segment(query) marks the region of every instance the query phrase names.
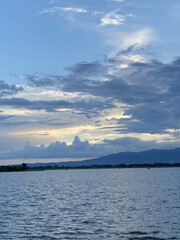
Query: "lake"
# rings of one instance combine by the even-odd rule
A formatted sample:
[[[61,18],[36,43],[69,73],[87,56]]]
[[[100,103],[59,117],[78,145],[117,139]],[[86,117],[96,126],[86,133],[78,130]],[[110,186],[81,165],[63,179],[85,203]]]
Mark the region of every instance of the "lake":
[[[65,239],[88,239],[92,240],[101,239],[114,240],[118,239],[139,240],[143,240],[180,239],[180,172],[179,168],[157,168],[153,169],[124,169],[66,170],[27,172],[0,173],[0,239],[7,240],[37,240],[42,239],[46,240]]]

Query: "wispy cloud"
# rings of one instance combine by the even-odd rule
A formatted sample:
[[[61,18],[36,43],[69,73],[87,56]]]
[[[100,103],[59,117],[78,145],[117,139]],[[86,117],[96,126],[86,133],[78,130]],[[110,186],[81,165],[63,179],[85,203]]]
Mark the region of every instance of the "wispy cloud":
[[[87,13],[87,10],[83,8],[79,8],[67,7],[59,7],[55,6],[57,7],[53,7],[51,8],[45,9],[39,12],[39,14],[51,14],[63,12],[79,13]]]
[[[101,26],[112,25],[119,25],[124,24],[124,21],[125,23],[127,17],[130,17],[134,15],[130,14],[126,14],[124,15],[116,13],[120,10],[116,10],[111,12],[110,12],[105,15],[101,20]]]
[[[156,39],[157,38],[154,30],[150,28],[146,28],[137,30],[133,32],[115,31],[112,29],[107,28],[106,30],[105,37],[106,44],[113,46],[114,49],[111,55],[113,55],[124,50],[124,49],[128,49],[129,47],[134,46],[137,48],[140,48],[145,47],[153,43]]]
[[[130,34],[124,39],[124,45],[123,47],[125,48],[130,46],[134,44],[138,44],[136,45],[141,46],[149,44],[153,40],[155,36],[153,30],[149,28],[145,28],[147,29],[143,29]]]
[[[113,0],[111,1],[118,2],[124,2],[124,0]]]
[[[92,13],[95,15],[103,15],[105,13],[101,11],[96,11],[96,10]]]
[[[52,4],[59,2],[56,0],[48,0],[50,1],[47,3]]]
[[[85,100],[73,102],[63,100],[45,101],[41,100],[37,101],[30,101],[26,99],[22,98],[2,98],[4,99],[0,99],[0,105],[3,106],[9,106],[13,107],[17,109],[23,109],[21,108],[32,110],[36,110],[41,111],[39,110],[44,110],[48,112],[55,112],[64,109],[76,110],[90,117],[91,113],[92,115],[97,114],[104,109],[106,109],[114,107],[114,105],[107,101],[103,101],[93,100],[85,101]]]

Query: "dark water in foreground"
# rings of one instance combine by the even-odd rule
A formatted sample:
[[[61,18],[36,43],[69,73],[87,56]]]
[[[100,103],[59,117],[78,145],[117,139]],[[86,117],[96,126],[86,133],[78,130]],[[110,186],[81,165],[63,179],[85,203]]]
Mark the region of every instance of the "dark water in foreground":
[[[140,240],[180,239],[180,204],[179,200],[180,194],[180,168],[168,168],[166,169],[115,169],[52,171],[34,172],[0,173],[0,240],[18,240],[22,239],[27,240],[37,240],[42,239],[46,240],[63,239],[91,239],[89,240],[104,239],[113,240],[117,239]]]

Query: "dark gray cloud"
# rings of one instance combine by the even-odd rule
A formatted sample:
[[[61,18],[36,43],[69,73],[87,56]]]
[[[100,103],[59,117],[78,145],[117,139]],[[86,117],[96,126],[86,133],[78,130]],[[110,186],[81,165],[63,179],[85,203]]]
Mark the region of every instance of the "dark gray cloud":
[[[91,77],[102,76],[106,71],[107,70],[100,62],[96,61],[97,62],[90,62],[92,63],[85,62],[81,62],[73,65],[73,66],[66,68],[72,74],[79,78],[80,77]]]
[[[57,100],[41,101],[43,100],[32,101],[22,98],[2,98],[4,99],[0,99],[0,105],[3,106],[10,106],[18,109],[19,108],[23,108],[31,110],[44,110],[48,112],[53,112],[57,111],[57,109],[67,108],[68,109],[82,111],[82,113],[88,116],[90,116],[93,114],[97,114],[98,112],[103,110],[107,108],[113,108],[114,106],[113,104],[107,101],[93,100],[87,100],[89,101],[84,100],[76,101],[72,102],[63,100]]]
[[[134,50],[138,44],[136,44],[138,43],[134,44],[128,47],[128,48],[121,51],[116,55],[121,55],[122,54],[126,55],[130,53],[134,52]]]
[[[96,96],[109,97],[120,100],[128,104],[132,104],[144,102],[149,102],[161,100],[175,94],[175,90],[176,92],[180,86],[178,78],[179,80],[180,70],[179,61],[178,59],[173,62],[169,64],[163,64],[159,62],[154,60],[149,63],[132,63],[129,69],[126,70],[127,74],[123,76],[119,77],[120,72],[113,75],[107,75],[106,73],[107,71],[102,72],[102,77],[107,77],[110,81],[93,80],[89,78],[91,75],[89,72],[87,65],[83,68],[83,64],[80,71],[77,67],[73,67],[68,69],[71,70],[70,74],[64,77],[60,76],[52,76],[42,77],[34,75],[28,76],[28,81],[35,86],[53,86],[58,88],[64,91],[71,92],[75,92],[88,93]],[[80,74],[83,70],[83,76]],[[99,67],[100,63],[96,62]],[[93,66],[96,64],[94,62]]]
[[[23,91],[23,88],[21,87],[19,87],[13,84],[14,85],[10,85],[1,80],[0,81],[0,97],[4,96],[13,95],[20,91]]]
[[[49,75],[45,76],[39,75],[35,74],[37,75],[32,75],[28,74],[30,75],[26,75],[26,78],[29,85],[35,87],[55,87],[62,88],[64,84],[62,83],[66,82],[66,78],[62,76],[54,75]]]
[[[180,128],[180,110],[179,106],[180,98],[180,58],[177,58],[173,61],[166,64],[156,60],[152,60],[147,63],[139,63],[141,62],[131,63],[129,69],[116,71],[110,75],[107,74],[108,70],[108,64],[99,62],[87,63],[80,63],[68,68],[69,72],[68,76],[49,76],[46,78],[34,76],[29,76],[28,81],[35,86],[52,86],[67,92],[79,92],[83,94],[90,94],[94,96],[106,98],[112,103],[112,101],[116,101],[127,104],[128,108],[125,113],[133,116],[132,119],[118,121],[118,123],[122,123],[126,124],[128,131],[139,132],[160,132],[168,128]],[[135,46],[132,46],[121,54],[126,54],[132,51]],[[115,58],[114,64],[119,62],[118,57]],[[108,78],[108,81],[102,81],[103,76],[104,77]],[[99,79],[93,78],[93,76],[99,76]]]
[[[144,141],[138,138],[134,137],[124,137],[122,138],[118,138],[113,140],[105,139],[104,142],[107,146],[110,146],[120,152],[121,151],[132,151],[136,152],[153,149],[165,149],[170,148],[168,149],[174,148],[179,146],[177,142],[177,144],[165,143],[158,143],[155,141]],[[118,150],[119,148],[120,150],[120,151]]]

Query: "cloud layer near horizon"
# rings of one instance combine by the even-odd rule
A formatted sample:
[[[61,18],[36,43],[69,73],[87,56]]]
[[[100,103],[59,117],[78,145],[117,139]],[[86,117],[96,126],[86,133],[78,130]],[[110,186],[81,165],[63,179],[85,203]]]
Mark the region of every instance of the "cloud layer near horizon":
[[[66,142],[61,142],[57,141],[52,143],[47,146],[43,144],[39,146],[34,146],[27,142],[22,149],[20,149],[7,153],[0,153],[0,159],[27,159],[25,160],[32,159],[36,159],[59,158],[59,160],[67,158],[82,158],[82,159],[99,157],[115,153],[130,151],[134,152],[143,151],[155,148],[161,149],[165,149],[174,147],[176,146],[169,143],[160,143],[158,144],[154,141],[144,142],[137,138],[127,137],[117,139],[113,140],[104,140],[104,142],[100,144],[91,144],[87,141],[81,141],[78,136],[75,136],[74,141],[69,145],[66,144]]]

